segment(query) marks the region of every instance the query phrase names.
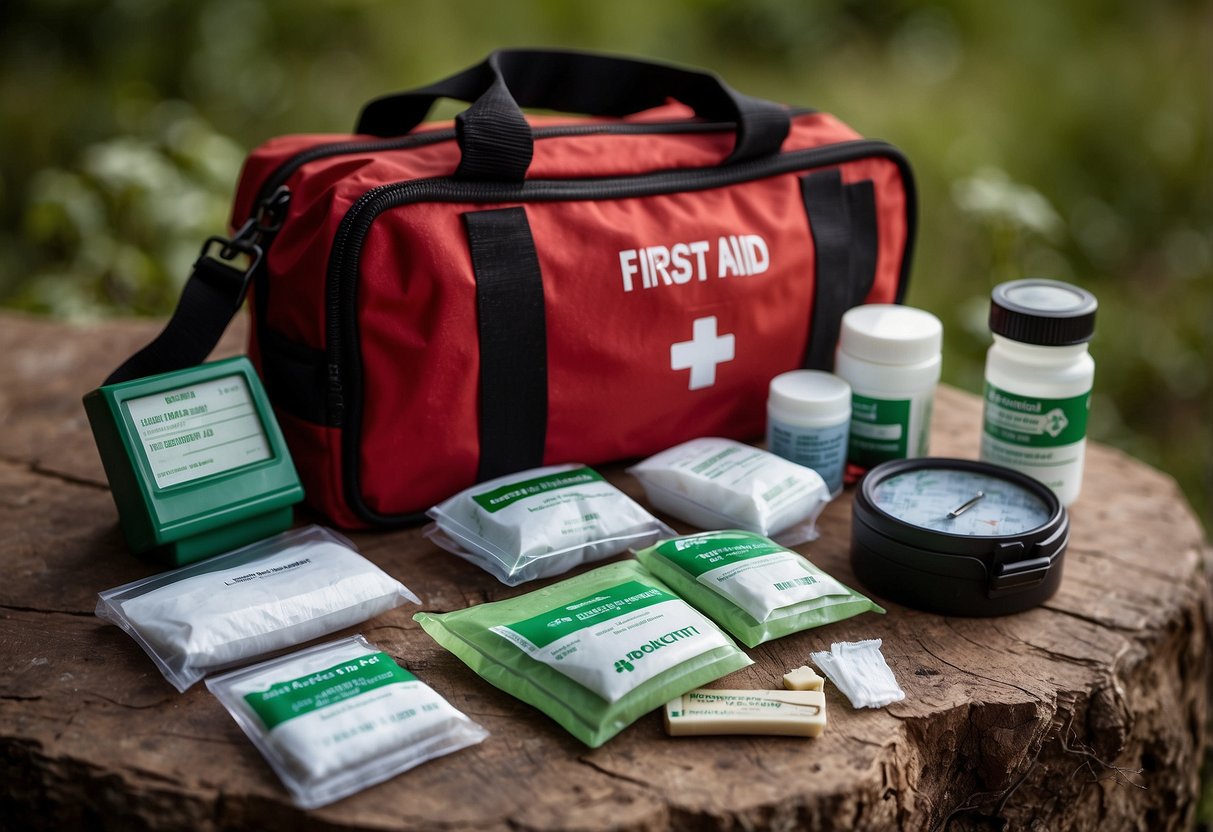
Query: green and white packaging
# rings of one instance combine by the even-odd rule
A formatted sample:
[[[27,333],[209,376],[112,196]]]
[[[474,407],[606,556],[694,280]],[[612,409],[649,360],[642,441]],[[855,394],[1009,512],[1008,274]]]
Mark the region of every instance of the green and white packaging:
[[[290,791],[297,806],[308,809],[328,804],[435,758],[480,742],[489,734],[360,635],[310,648],[207,680],[207,687],[223,704]]]
[[[725,438],[706,437],[688,441],[661,452],[628,469],[643,485],[649,502],[658,509],[699,528],[713,530],[738,528],[769,536],[781,535],[790,544],[815,539],[815,520],[830,499],[829,487],[817,472],[761,449]]]
[[[604,566],[526,595],[444,614],[419,613],[413,617],[431,636],[491,684],[541,710],[590,747],[598,747],[641,716],[673,698],[753,663],[723,632],[635,562],[627,561]]]
[[[883,608],[825,573],[799,554],[755,533],[739,530],[724,530],[674,538],[637,552],[639,561],[689,602],[750,647],[793,633],[846,619],[867,611],[886,612]]]
[[[634,547],[647,545],[672,530],[592,469],[575,463],[533,469],[480,483],[433,507],[427,514],[436,522],[425,533],[435,544],[485,569],[506,585],[515,586],[526,581],[562,574],[580,565],[606,558]]]

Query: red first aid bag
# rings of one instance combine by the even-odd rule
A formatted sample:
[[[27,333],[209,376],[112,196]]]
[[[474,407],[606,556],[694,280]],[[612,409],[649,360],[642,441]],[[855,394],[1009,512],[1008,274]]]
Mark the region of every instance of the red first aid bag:
[[[219,320],[207,303],[232,313],[250,282],[254,322],[249,352],[262,375],[312,506],[340,525],[356,527],[418,522],[427,508],[474,482],[541,465],[637,458],[705,434],[752,440],[762,434],[770,378],[797,367],[831,369],[842,313],[856,304],[902,300],[914,237],[915,197],[909,166],[894,146],[863,138],[831,115],[774,104],[737,93],[710,73],[609,56],[546,50],[502,50],[476,66],[426,88],[376,99],[364,108],[354,135],[303,135],[272,139],[247,159],[235,203],[233,237],[214,240],[198,263],[174,320]],[[422,123],[432,104],[443,96],[472,103],[452,124]],[[579,117],[523,116],[520,106],[579,113]],[[187,302],[192,288],[227,300]],[[175,351],[176,363],[201,360],[202,356]]]

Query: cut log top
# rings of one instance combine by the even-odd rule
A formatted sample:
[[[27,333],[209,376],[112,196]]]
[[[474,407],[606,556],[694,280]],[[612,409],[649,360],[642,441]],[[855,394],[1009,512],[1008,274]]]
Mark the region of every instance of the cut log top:
[[[310,815],[316,823],[336,829],[874,829],[1000,828],[991,815],[1015,829],[1180,829],[1193,819],[1206,717],[1208,594],[1202,567],[1205,546],[1201,528],[1171,478],[1097,443],[1088,449],[1083,497],[1071,509],[1072,533],[1061,590],[1041,608],[995,620],[942,617],[897,606],[749,650],[756,664],[717,683],[729,688],[778,688],[783,674],[832,642],[878,638],[907,698],[884,709],[856,711],[827,683],[829,727],[819,739],[740,737],[674,739],[664,735],[658,713],[649,714],[598,750],[588,750],[540,713],[483,682],[421,632],[408,605],[356,628],[492,732],[482,745],[433,762]],[[201,683],[182,695],[170,688],[132,639],[92,615],[98,592],[156,571],[127,552],[79,398],[159,329],[154,323],[117,322],[79,328],[8,314],[0,317],[0,569],[0,783],[0,827],[298,828],[305,819],[255,749]],[[415,530],[352,535],[364,554],[419,594],[425,610],[448,611],[522,592],[433,547]],[[980,400],[941,386],[935,408],[932,449],[938,455],[974,457],[978,440]],[[854,585],[848,554],[851,492],[829,505],[820,523],[821,539],[799,549],[836,578]],[[639,498],[639,485],[616,466],[607,475]],[[221,345],[222,356],[241,351],[243,326]]]

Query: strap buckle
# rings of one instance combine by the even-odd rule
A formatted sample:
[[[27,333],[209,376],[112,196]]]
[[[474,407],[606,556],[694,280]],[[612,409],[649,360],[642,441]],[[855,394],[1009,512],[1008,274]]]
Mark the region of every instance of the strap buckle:
[[[233,308],[238,309],[243,304],[253,277],[263,258],[263,249],[256,240],[260,235],[256,233],[255,220],[250,219],[231,239],[217,235],[209,237],[202,246],[194,268],[197,273],[205,272],[212,275],[221,274],[220,270],[205,267],[211,264],[207,261],[214,261],[213,265],[221,265],[224,276],[239,279],[239,287],[234,300]],[[244,266],[238,263],[241,257],[245,258]]]
[[[203,244],[195,269],[210,264],[205,261],[216,261],[224,269],[206,268],[207,272],[213,275],[224,274],[224,277],[238,277],[240,284],[233,306],[237,309],[243,304],[253,277],[263,258],[264,253],[263,244],[266,237],[276,234],[281,228],[286,215],[291,196],[289,189],[281,185],[270,195],[259,202],[253,215],[229,238],[217,235],[208,238]],[[243,266],[237,262],[240,257],[246,258]]]
[[[255,230],[261,235],[273,234],[280,230],[284,221],[291,198],[290,190],[284,185],[278,187],[275,191],[259,203],[254,214]]]

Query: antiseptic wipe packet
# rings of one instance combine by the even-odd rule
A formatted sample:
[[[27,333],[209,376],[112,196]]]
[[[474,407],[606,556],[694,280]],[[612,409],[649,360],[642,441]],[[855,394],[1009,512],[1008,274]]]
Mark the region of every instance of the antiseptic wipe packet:
[[[643,485],[649,502],[658,509],[702,529],[743,529],[771,537],[789,530],[793,538],[784,541],[790,543],[814,539],[813,522],[830,499],[829,488],[817,472],[755,447],[724,438],[709,437],[691,440],[661,452],[628,469]]]
[[[436,523],[425,532],[435,544],[485,569],[506,585],[513,586],[534,579],[562,574],[580,565],[615,555],[631,547],[644,546],[671,530],[594,470],[574,463],[533,469],[483,482],[464,490],[427,512]]]
[[[801,555],[752,532],[729,530],[709,532],[666,540],[636,553],[641,563],[687,601],[714,620],[749,647],[796,632],[849,618],[867,611],[886,612],[883,608],[820,570]]]
[[[207,687],[219,699],[289,789],[297,805],[307,809],[324,805],[387,779],[427,761],[483,741],[489,734],[360,635],[300,651],[207,680]]]
[[[317,525],[289,531],[234,551],[99,593],[96,615],[121,627],[145,650],[169,682],[181,692],[212,671],[262,656],[362,622],[409,601],[420,604],[418,597],[361,555],[347,539]]]
[[[522,596],[444,614],[419,613],[413,617],[432,637],[490,683],[541,710],[590,747],[599,746],[647,712],[684,693],[752,663],[723,632],[635,562],[627,561],[607,565]]]

